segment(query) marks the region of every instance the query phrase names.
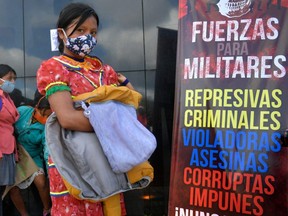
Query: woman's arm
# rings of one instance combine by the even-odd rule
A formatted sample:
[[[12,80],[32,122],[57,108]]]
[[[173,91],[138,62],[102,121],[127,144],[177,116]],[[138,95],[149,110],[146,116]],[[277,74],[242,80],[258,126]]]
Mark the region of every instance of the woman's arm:
[[[51,95],[50,95],[48,99],[52,110],[55,112],[59,122],[62,127],[66,129],[78,131],[93,131],[93,129],[89,121],[89,119],[84,116],[83,111],[84,110],[76,110],[73,105],[73,101],[72,101],[70,92],[66,91],[59,91],[55,93]]]
[[[128,79],[122,74],[120,73],[117,73],[117,75],[118,81],[120,85]],[[129,88],[130,89],[134,90],[134,88],[131,83],[130,80],[125,86]]]

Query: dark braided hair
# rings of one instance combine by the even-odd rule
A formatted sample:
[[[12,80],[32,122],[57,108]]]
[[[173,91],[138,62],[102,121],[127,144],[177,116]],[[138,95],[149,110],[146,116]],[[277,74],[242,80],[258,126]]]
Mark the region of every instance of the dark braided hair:
[[[34,94],[34,106],[37,106],[38,109],[50,109],[50,105],[47,98],[46,99],[45,95],[41,95],[39,91],[37,89]]]
[[[97,22],[97,26],[99,26],[99,18],[97,14],[93,8],[86,4],[80,3],[71,3],[61,10],[57,23],[57,28],[62,28],[65,30],[74,20],[80,18],[70,35],[74,33],[74,32],[80,25],[86,21],[86,19],[90,17],[90,16],[94,16]],[[58,37],[59,45],[59,49],[60,53],[63,53],[64,45],[62,40]]]

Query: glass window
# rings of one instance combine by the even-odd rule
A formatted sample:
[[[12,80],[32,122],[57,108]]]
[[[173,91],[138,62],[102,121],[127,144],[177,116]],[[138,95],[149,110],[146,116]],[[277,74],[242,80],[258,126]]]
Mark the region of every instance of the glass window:
[[[17,73],[18,77],[24,76],[24,61],[23,46],[24,48],[23,41],[24,41],[23,36],[23,8],[22,1],[16,0],[9,1],[0,1],[0,64],[7,64],[11,66]]]
[[[55,10],[54,6],[56,1],[50,1],[46,0],[42,1],[24,1],[24,14],[25,50],[25,76],[36,76],[37,69],[43,60],[52,57],[52,55],[58,55],[58,52],[51,52],[50,35],[50,29],[55,28],[57,20],[57,17],[59,12]]]
[[[156,69],[157,54],[158,28],[164,28],[173,30],[177,30],[178,26],[178,1],[172,0],[159,0],[155,1],[151,0],[144,0],[143,2],[144,22],[143,20],[144,26],[145,43],[145,47],[146,69]]]
[[[100,18],[100,24],[98,36],[98,43],[95,49],[95,54],[100,57],[103,61],[112,66],[115,70],[120,71],[139,70],[143,70],[143,33],[142,28],[141,5],[141,1],[137,0],[127,0],[115,1],[99,0],[98,2],[90,1],[96,10]]]

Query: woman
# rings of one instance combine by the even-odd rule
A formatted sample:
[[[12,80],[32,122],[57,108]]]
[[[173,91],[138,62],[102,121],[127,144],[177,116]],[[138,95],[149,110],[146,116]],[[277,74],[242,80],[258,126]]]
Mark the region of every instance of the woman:
[[[84,115],[82,110],[76,110],[73,105],[73,97],[87,92],[91,92],[101,85],[125,85],[133,90],[131,83],[122,75],[115,72],[111,66],[103,64],[99,58],[88,55],[95,46],[99,20],[98,16],[94,10],[90,6],[80,3],[71,3],[62,10],[59,17],[57,25],[60,56],[53,57],[42,63],[37,73],[37,81],[38,89],[41,94],[45,94],[48,99],[52,109],[56,114],[58,120],[61,126],[66,129],[76,131],[93,131],[88,119]],[[55,167],[51,166],[49,169],[50,187],[52,202],[52,208],[51,212],[53,216],[62,215],[84,215],[103,216],[103,208],[100,202],[94,203],[76,199],[68,193],[59,173]],[[122,208],[121,215],[125,215],[125,209],[122,198]],[[53,163],[49,157],[49,164]]]
[[[15,132],[18,143],[21,144],[31,157],[37,166],[36,170],[31,176],[27,176],[27,179],[16,186],[12,187],[10,191],[10,196],[15,206],[22,216],[27,216],[28,214],[21,195],[19,188],[24,189],[30,186],[33,181],[39,193],[43,206],[43,215],[49,215],[51,206],[51,201],[49,191],[49,186],[47,178],[45,173],[48,156],[47,158],[47,154],[48,154],[45,141],[45,123],[47,118],[51,113],[50,106],[48,100],[37,91],[36,90],[34,97],[35,107],[29,106],[21,106],[16,109],[20,112],[20,117],[15,124]],[[31,167],[22,167],[27,170]],[[21,161],[21,154],[20,156],[20,163]]]
[[[14,90],[14,85],[16,78],[16,74],[15,70],[8,65],[4,64],[0,64],[0,99],[2,106],[0,113],[0,166],[0,216],[3,214],[2,209],[2,196],[7,185],[13,185],[15,180],[15,161],[16,145],[16,141],[14,135],[14,128],[13,126],[19,117],[19,114],[13,102],[8,94]]]

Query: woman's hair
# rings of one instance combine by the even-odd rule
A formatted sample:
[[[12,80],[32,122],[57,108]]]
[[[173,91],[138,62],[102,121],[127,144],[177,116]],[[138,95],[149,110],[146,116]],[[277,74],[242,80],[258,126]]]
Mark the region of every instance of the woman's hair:
[[[45,95],[41,95],[39,91],[37,89],[34,94],[34,106],[38,108],[39,109],[50,109],[50,105],[48,101],[48,100]]]
[[[63,8],[60,13],[57,24],[57,28],[63,28],[64,30],[70,25],[71,25],[74,20],[79,18],[79,20],[70,35],[74,33],[74,32],[82,23],[86,21],[86,19],[90,17],[90,16],[94,16],[97,22],[97,26],[99,26],[99,18],[97,14],[93,8],[86,4],[80,3],[72,3]],[[64,45],[62,40],[58,37],[59,44],[59,48],[58,46],[60,52],[63,53]]]
[[[4,64],[0,64],[0,78],[4,77],[6,75],[10,72],[13,72],[15,76],[16,74],[16,73],[14,69],[8,65]]]

